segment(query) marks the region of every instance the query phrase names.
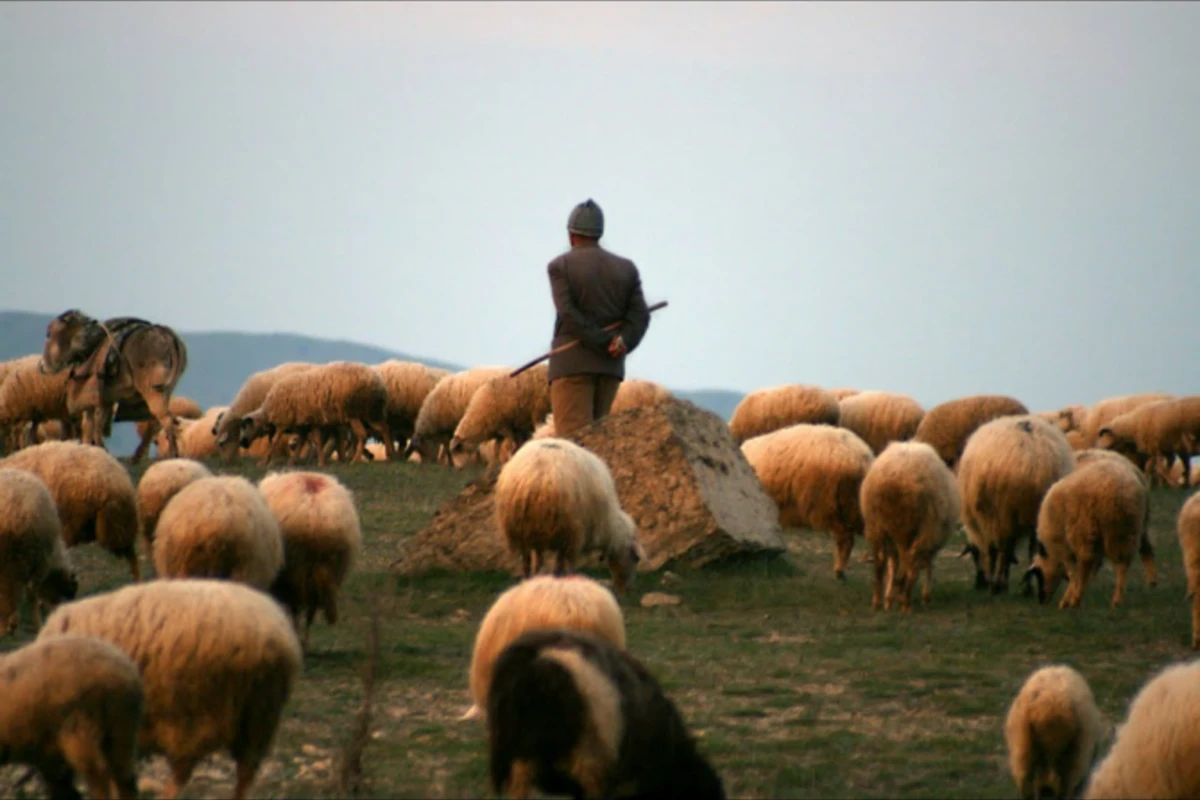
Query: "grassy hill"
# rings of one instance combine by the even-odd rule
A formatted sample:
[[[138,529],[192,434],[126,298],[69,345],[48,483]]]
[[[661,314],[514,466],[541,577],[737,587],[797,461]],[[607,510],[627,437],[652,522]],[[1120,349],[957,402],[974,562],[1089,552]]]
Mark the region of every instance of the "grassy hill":
[[[176,392],[193,399],[203,408],[229,403],[248,375],[287,361],[303,361],[322,363],[341,360],[374,363],[389,359],[411,360],[455,371],[465,367],[430,358],[347,341],[338,341],[284,333],[265,334],[236,332],[180,331],[188,347],[189,364]],[[0,360],[6,360],[41,351],[47,325],[54,314],[18,311],[0,311]],[[674,392],[728,420],[741,396],[741,392],[717,389]],[[114,425],[114,435],[108,446],[117,453],[129,454],[137,444],[132,423]]]

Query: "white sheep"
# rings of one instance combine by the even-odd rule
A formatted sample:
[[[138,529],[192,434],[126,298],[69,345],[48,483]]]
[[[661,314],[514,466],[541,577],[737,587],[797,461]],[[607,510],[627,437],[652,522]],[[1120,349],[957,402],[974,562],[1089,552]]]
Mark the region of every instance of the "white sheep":
[[[101,448],[76,442],[52,441],[26,448],[0,461],[0,466],[20,469],[35,475],[45,483],[54,500],[61,524],[64,542],[68,548],[94,541],[105,550],[128,562],[134,581],[140,580],[140,566],[135,548],[140,528],[134,484],[127,470],[111,455]]]
[[[496,482],[494,499],[496,519],[502,535],[513,552],[520,555],[524,574],[527,578],[537,572],[549,552],[557,555],[555,574],[560,575],[574,571],[577,558],[582,553],[597,549],[604,553],[618,591],[631,590],[638,562],[646,556],[636,538],[635,522],[621,507],[610,471],[604,461],[579,445],[563,439],[548,438],[526,443],[502,468]]]
[[[1076,464],[1073,452],[1059,427],[1033,415],[1016,415],[997,418],[979,427],[969,438],[958,466],[958,481],[969,550],[976,559],[976,588],[990,588],[993,595],[1007,591],[1009,570],[1016,561],[1016,548],[1021,538],[1028,537],[1032,562],[1039,508],[1044,495],[1055,482],[1071,472]]]
[[[958,527],[961,511],[961,503],[954,475],[930,445],[916,442],[891,442],[873,462],[861,484],[860,501],[865,537],[873,551],[875,570],[872,606],[877,609],[884,603],[883,588],[885,571],[893,576],[887,589],[886,608],[891,609],[897,593],[904,611],[911,611],[911,596],[920,573],[925,575],[922,599],[927,606],[931,599],[932,567],[934,558]]]
[[[1028,408],[1015,398],[1003,395],[973,395],[944,402],[931,408],[922,418],[913,436],[913,440],[931,444],[951,470],[956,467],[967,441],[972,433],[981,426],[999,417],[1028,414]]]
[[[1150,586],[1156,583],[1156,570],[1145,526],[1149,515],[1149,496],[1146,483],[1131,465],[1111,459],[1086,459],[1073,471],[1053,484],[1042,499],[1037,520],[1037,553],[1026,575],[1035,580],[1039,602],[1044,603],[1053,597],[1064,574],[1068,579],[1068,587],[1059,605],[1060,609],[1078,607],[1088,584],[1106,557],[1114,564],[1117,573],[1111,608],[1121,604],[1127,579],[1128,568],[1136,551],[1141,553]]]
[[[416,420],[425,398],[440,380],[450,375],[448,370],[432,367],[418,362],[390,359],[373,366],[383,379],[387,390],[386,420],[396,448],[406,445],[414,432]]]
[[[1195,757],[1200,745],[1200,661],[1167,666],[1149,680],[1132,699],[1126,718],[1117,728],[1113,746],[1092,773],[1083,796],[1087,800],[1099,800],[1191,798],[1200,796],[1200,761]]]
[[[1161,458],[1170,467],[1177,459],[1181,462],[1185,487],[1190,481],[1190,459],[1193,441],[1200,436],[1200,395],[1146,403],[1109,421],[1097,431],[1096,446],[1117,451],[1128,458],[1142,470],[1152,485],[1156,477],[1155,466]]]
[[[831,533],[835,541],[834,570],[837,579],[842,580],[852,551],[855,536],[863,534],[863,520],[859,498],[861,485],[875,458],[869,446],[850,430],[826,425],[798,424],[746,440],[740,448],[764,488],[778,506],[780,524],[787,526],[801,526]]]
[[[529,631],[504,649],[497,660],[488,696],[489,769],[493,791],[515,797],[528,797],[534,787],[548,793],[561,793],[570,786],[579,797],[672,797],[723,800],[726,796],[721,778],[698,749],[680,713],[645,666],[621,648],[578,631],[555,629]]]
[[[385,384],[378,373],[365,365],[348,362],[332,362],[280,378],[272,385],[260,407],[243,416],[240,433],[241,447],[250,447],[254,440],[265,434],[271,438],[268,455],[259,464],[269,463],[279,441],[288,433],[295,432],[303,437],[315,432],[319,464],[324,466],[327,455],[326,438],[337,443],[345,426],[349,426],[355,445],[352,461],[365,461],[364,451],[369,435],[374,432],[382,438],[389,458],[395,452],[385,418],[387,397]]]
[[[214,424],[212,433],[216,440],[217,446],[224,454],[227,460],[232,460],[238,453],[241,426],[244,416],[260,407],[271,388],[281,378],[311,369],[317,365],[304,362],[285,362],[274,367],[254,373],[246,379],[224,413],[219,415]]]
[[[1010,772],[1023,798],[1077,797],[1087,778],[1106,733],[1106,726],[1086,679],[1070,666],[1058,664],[1038,668],[1026,680],[1009,708],[1004,729]]]
[[[476,389],[455,429],[449,445],[451,454],[475,452],[486,441],[508,439],[517,447],[530,439],[536,428],[550,412],[550,388],[547,367],[542,363],[513,378],[506,374],[491,378]]]
[[[890,442],[910,439],[915,433],[924,415],[924,409],[911,397],[907,395],[881,391],[861,391],[839,401],[839,425],[853,432],[869,445],[876,455],[880,454]]]
[[[283,565],[283,544],[279,525],[259,490],[247,480],[239,476],[217,476],[196,479],[187,484],[168,502],[159,516],[154,543],[154,563],[158,576],[166,578],[218,578],[242,582],[264,591],[268,590]]]
[[[133,800],[137,797],[136,770],[137,737],[143,714],[144,692],[138,668],[124,652],[106,641],[82,636],[64,636],[36,641],[0,657],[0,763],[22,763],[32,765],[40,774],[51,798],[79,798],[73,782],[76,773],[82,776],[93,798],[121,797]]]
[[[41,606],[75,598],[78,586],[77,580],[68,560],[58,514],[49,491],[39,478],[24,471],[8,468],[0,468],[0,554],[0,633],[12,633],[17,628],[19,604],[22,594],[27,594],[34,617],[35,627],[41,627]]]
[[[281,717],[301,667],[302,655],[299,641],[283,609],[266,594],[229,580],[153,580],[59,606],[50,616],[38,637],[39,641],[68,634],[96,637],[116,645],[132,659],[143,677],[145,705],[138,746],[144,753],[164,753],[172,771],[161,797],[176,798],[200,760],[224,747],[236,762],[235,798],[245,798],[263,759],[268,755]]]
[[[448,448],[457,426],[464,415],[474,393],[489,379],[509,375],[509,368],[501,366],[478,366],[451,375],[440,380],[428,394],[423,402],[415,424],[414,432],[404,454],[405,459],[418,452],[422,464],[438,464],[445,448],[446,464],[453,465]]]
[[[504,591],[486,612],[475,638],[469,674],[469,688],[474,703],[462,719],[477,718],[487,707],[487,692],[491,682],[495,660],[503,649],[525,632],[536,629],[563,628],[582,631],[603,639],[624,650],[626,644],[625,621],[620,607],[612,592],[594,580],[580,575],[561,576],[538,575],[527,579]]]
[[[298,628],[298,613],[305,612],[305,622],[302,644],[307,651],[311,625],[319,609],[329,625],[337,624],[337,592],[353,567],[361,549],[362,534],[358,512],[352,493],[333,476],[321,473],[298,471],[266,474],[258,484],[259,491],[278,523],[283,545],[283,564],[270,588],[271,594],[287,608]]]
[[[1177,520],[1177,530],[1187,581],[1187,599],[1192,603],[1192,649],[1200,649],[1200,492],[1192,495],[1181,508]]]
[[[142,524],[142,531],[148,549],[152,546],[159,517],[169,500],[190,483],[201,478],[212,477],[212,472],[203,464],[189,457],[158,460],[145,471],[137,485],[137,505]],[[179,451],[185,450],[180,440]]]
[[[735,441],[740,444],[754,437],[764,435],[786,427],[798,424],[809,424],[838,425],[840,420],[839,401],[830,393],[821,387],[796,384],[788,384],[758,389],[748,394],[739,402],[732,415],[729,426]]]

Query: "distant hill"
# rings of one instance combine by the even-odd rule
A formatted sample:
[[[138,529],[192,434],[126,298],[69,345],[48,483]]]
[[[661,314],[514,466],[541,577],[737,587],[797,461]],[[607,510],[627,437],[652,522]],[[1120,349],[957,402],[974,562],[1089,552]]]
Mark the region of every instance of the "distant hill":
[[[248,375],[287,361],[305,361],[319,363],[342,360],[372,364],[389,359],[410,360],[454,371],[462,370],[463,366],[353,342],[329,340],[287,333],[196,332],[180,331],[188,347],[188,366],[176,392],[193,399],[203,408],[229,403]],[[0,360],[7,360],[42,351],[47,324],[55,314],[0,310]],[[715,389],[673,392],[679,397],[687,399],[727,420],[743,395],[739,392]],[[116,424],[108,446],[115,454],[124,455],[132,452],[137,442],[132,423]]]

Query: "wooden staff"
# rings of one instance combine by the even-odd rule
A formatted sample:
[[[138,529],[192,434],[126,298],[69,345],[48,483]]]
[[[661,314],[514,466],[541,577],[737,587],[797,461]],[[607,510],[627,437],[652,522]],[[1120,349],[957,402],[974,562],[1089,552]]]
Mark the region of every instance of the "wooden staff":
[[[509,377],[515,377],[523,372],[552,357],[568,350],[579,344],[579,340],[572,340],[549,351],[523,365],[511,373]],[[603,330],[609,333],[616,330],[625,322],[623,320],[606,325]],[[667,301],[661,301],[648,307],[648,312],[652,313],[667,306]]]

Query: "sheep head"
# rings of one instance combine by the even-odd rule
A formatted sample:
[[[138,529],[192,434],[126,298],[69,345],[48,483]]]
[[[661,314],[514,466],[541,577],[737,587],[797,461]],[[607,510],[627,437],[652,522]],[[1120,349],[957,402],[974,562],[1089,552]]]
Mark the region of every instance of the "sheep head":
[[[275,431],[275,425],[265,418],[265,412],[260,408],[246,415],[241,421],[239,428],[240,438],[239,445],[244,448],[249,448],[255,440],[264,435],[271,436]],[[219,439],[218,444],[224,443]]]
[[[74,600],[78,592],[78,579],[73,569],[69,567],[58,567],[50,570],[36,588],[35,592],[37,600],[49,605],[55,605],[62,602]]]
[[[607,563],[613,578],[614,587],[618,593],[628,594],[633,591],[638,564],[647,557],[636,535],[636,526],[632,518],[622,510],[618,510],[614,522],[617,529],[611,532],[610,537],[611,544],[607,554]]]
[[[83,360],[98,343],[90,330],[95,320],[76,309],[71,309],[56,317],[47,325],[46,334],[42,356],[37,368],[44,374],[57,374]]]
[[[1097,433],[1096,446],[1099,448],[1110,450],[1126,455],[1136,452],[1136,445],[1130,440],[1117,434],[1111,427],[1104,427]]]
[[[409,444],[404,451],[404,458],[407,459],[415,452],[419,454],[421,463],[438,464],[440,452],[439,454],[440,447],[438,442],[414,433],[410,440]]]

